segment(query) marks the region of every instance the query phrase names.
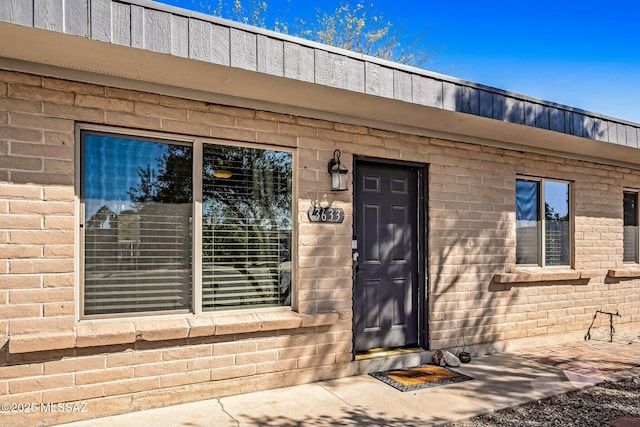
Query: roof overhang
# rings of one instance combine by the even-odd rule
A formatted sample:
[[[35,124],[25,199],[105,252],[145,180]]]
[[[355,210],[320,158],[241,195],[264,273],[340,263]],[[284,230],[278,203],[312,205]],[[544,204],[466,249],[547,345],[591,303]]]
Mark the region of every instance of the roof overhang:
[[[81,81],[156,92],[210,102],[241,106],[370,126],[421,135],[446,138],[506,148],[554,154],[587,160],[636,168],[640,167],[640,150],[636,147],[638,130],[636,125],[622,122],[613,124],[619,129],[636,132],[631,140],[634,146],[580,136],[459,111],[404,101],[388,97],[290,78],[251,70],[192,59],[187,57],[116,44],[32,27],[0,22],[0,68],[29,72]]]

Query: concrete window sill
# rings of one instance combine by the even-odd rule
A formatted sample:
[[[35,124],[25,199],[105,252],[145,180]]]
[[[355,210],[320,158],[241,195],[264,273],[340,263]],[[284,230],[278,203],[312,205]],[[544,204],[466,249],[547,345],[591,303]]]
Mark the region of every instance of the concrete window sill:
[[[588,270],[560,270],[538,269],[536,270],[524,270],[508,273],[498,273],[494,275],[493,282],[501,284],[518,283],[551,282],[566,281],[587,280],[597,276],[599,272]]]
[[[614,269],[610,269],[608,272],[608,276],[612,278],[635,278],[640,277],[640,266],[629,266],[624,268]]]
[[[38,333],[20,334],[9,337],[9,353],[25,353],[75,348],[81,348],[128,344],[140,341],[162,341],[200,337],[230,335],[266,331],[271,331],[334,325],[339,319],[338,313],[327,313],[307,315],[289,311],[267,311],[258,313],[230,313],[194,316],[181,318],[150,318],[121,321],[101,321],[81,323],[76,326],[74,331],[45,331]]]

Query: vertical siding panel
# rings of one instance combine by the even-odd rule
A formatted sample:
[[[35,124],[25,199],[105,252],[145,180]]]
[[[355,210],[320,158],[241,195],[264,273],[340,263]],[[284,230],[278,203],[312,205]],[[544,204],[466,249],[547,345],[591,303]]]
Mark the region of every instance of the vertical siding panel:
[[[594,138],[594,125],[593,118],[590,117],[586,115],[581,115],[582,127],[582,136],[588,138]]]
[[[535,127],[543,129],[549,129],[550,113],[550,107],[540,104],[535,104]]]
[[[492,118],[494,113],[493,108],[493,93],[486,90],[479,89],[479,114],[484,117]]]
[[[211,62],[223,65],[230,65],[230,28],[212,24],[211,29]]]
[[[580,113],[574,112],[572,113],[573,117],[572,119],[573,125],[573,135],[581,137],[585,136],[584,121],[584,115]]]
[[[412,101],[417,104],[440,108],[442,108],[443,100],[443,89],[442,82],[431,78],[417,75],[412,75]]]
[[[231,28],[230,33],[230,66],[255,71],[257,70],[257,38],[256,34],[234,28]]]
[[[166,53],[171,53],[171,16],[169,13],[152,10],[153,9],[145,9],[144,32],[144,40],[145,48],[155,52]]]
[[[620,123],[616,123],[616,125],[617,143],[623,145],[627,145],[627,133],[624,125]]]
[[[628,126],[629,125],[625,126],[626,140],[626,145],[628,146],[637,148],[638,146],[638,137],[637,139],[638,133],[636,127]]]
[[[63,0],[34,0],[34,27],[52,31],[63,32],[64,30],[63,17]]]
[[[144,31],[145,21],[144,17],[145,13],[145,9],[139,6],[133,5],[131,7],[131,47],[142,48],[144,47]]]
[[[188,57],[189,53],[189,20],[185,17],[175,15],[171,15],[171,54],[182,57]]]
[[[592,138],[601,141],[605,141],[605,142],[609,140],[608,135],[608,121],[593,117],[588,117],[591,126],[590,126]]]
[[[189,58],[209,62],[211,61],[211,44],[212,40],[211,35],[211,24],[207,22],[191,18],[189,21]]]
[[[550,108],[550,118],[549,129],[558,132],[564,132],[565,127],[564,118],[564,111],[557,108]]]
[[[112,27],[112,39],[113,43],[131,47],[131,9],[130,5],[119,3],[113,3],[112,14],[113,12]]]
[[[321,50],[316,50],[316,82],[324,85],[356,91],[360,92],[364,92],[364,64],[360,61],[340,55]]]
[[[26,26],[33,26],[34,22],[34,17],[33,0],[2,0],[3,7],[0,7],[0,20],[3,21]]]
[[[345,56],[345,67],[342,78],[343,78],[346,84],[345,89],[356,91],[363,94],[365,90],[365,65],[364,61],[351,58]]]
[[[571,112],[567,110],[563,110],[564,116],[564,122],[565,126],[563,132],[567,134],[572,134],[572,123],[571,121],[572,117]]]
[[[492,99],[493,105],[493,111],[492,118],[503,121],[505,120],[505,95],[497,93],[493,93]]]
[[[315,57],[314,50],[308,47],[289,42],[284,42],[284,77],[309,82],[315,82]]]
[[[316,50],[316,82],[328,86],[351,90],[358,92],[364,92],[364,64],[351,58],[322,50]]]
[[[524,124],[528,126],[535,127],[536,125],[536,105],[533,103],[528,101],[524,101]]]
[[[111,22],[112,18],[111,13],[111,0],[91,0],[90,7],[90,37],[95,40],[110,42],[111,40]]]
[[[462,100],[462,94],[461,87],[451,82],[443,82],[443,109],[450,111],[458,112],[462,110],[461,104]]]
[[[280,76],[284,76],[284,45],[283,41],[278,40],[261,35],[257,35],[257,70],[260,72]]]
[[[524,101],[510,97],[507,97],[505,104],[505,120],[511,123],[518,124],[524,124],[525,120],[525,110]]]
[[[607,142],[609,142],[613,144],[618,144],[617,124],[614,122],[608,122],[606,123],[607,127],[607,133],[608,137]]]
[[[394,94],[393,77],[393,70],[389,68],[376,64],[366,62],[365,75],[365,90],[367,94],[371,94],[388,98],[393,98]]]
[[[462,112],[475,115],[479,115],[480,107],[479,90],[475,88],[467,86],[462,87]]]
[[[316,83],[325,85],[329,85],[331,81],[329,62],[329,53],[323,50],[316,49],[314,53],[315,53],[315,79]]]
[[[88,0],[66,0],[64,3],[65,24],[64,33],[85,37],[89,36],[88,27],[89,29],[89,7]]]
[[[413,97],[412,86],[412,79],[410,74],[408,73],[397,70],[393,70],[394,92],[394,99],[402,101],[411,102]]]

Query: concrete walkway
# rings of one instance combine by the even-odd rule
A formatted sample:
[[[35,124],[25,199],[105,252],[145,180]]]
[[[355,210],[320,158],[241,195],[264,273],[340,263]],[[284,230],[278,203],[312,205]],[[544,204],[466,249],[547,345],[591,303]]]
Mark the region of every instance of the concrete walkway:
[[[470,381],[403,393],[368,375],[344,378],[303,385],[226,397],[115,416],[66,424],[67,427],[172,426],[196,427],[211,426],[317,426],[352,425],[405,426],[439,425],[580,388],[605,380],[640,374],[640,333],[629,336],[617,337],[613,343],[603,340],[593,340],[565,345],[535,348],[508,354],[497,354],[477,357],[455,370],[474,378]]]

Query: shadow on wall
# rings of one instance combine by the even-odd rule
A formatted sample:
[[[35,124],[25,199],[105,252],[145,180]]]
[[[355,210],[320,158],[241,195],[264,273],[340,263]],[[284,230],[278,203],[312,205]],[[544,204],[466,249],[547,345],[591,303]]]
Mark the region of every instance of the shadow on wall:
[[[626,140],[626,130],[623,124],[583,113],[578,110],[570,110],[559,105],[557,107],[522,98],[518,98],[516,94],[507,94],[492,88],[465,86],[458,85],[454,83],[442,82],[442,97],[436,95],[426,103],[448,110],[536,128],[554,131],[575,136],[614,143],[619,143]]]

